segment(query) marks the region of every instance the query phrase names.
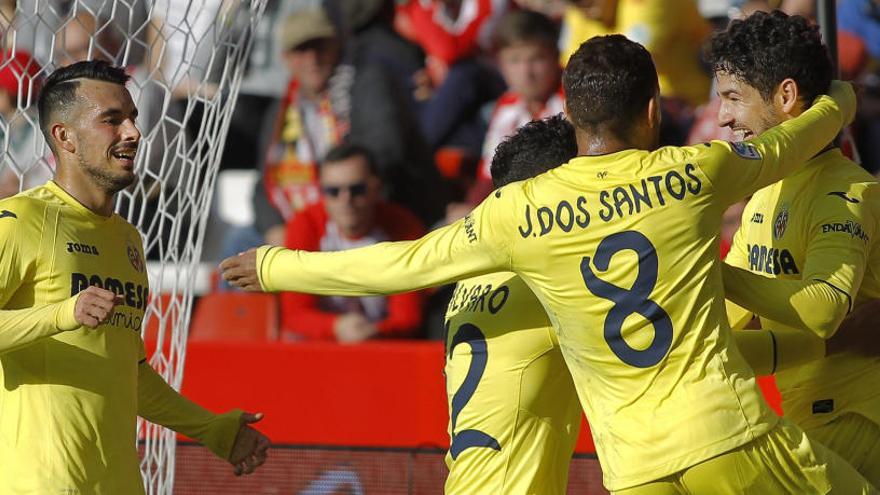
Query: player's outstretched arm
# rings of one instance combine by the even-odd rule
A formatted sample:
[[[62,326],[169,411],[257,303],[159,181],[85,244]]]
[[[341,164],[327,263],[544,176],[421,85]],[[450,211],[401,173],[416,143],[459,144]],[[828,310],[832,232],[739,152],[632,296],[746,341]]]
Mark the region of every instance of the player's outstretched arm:
[[[203,444],[217,456],[232,463],[235,475],[249,474],[265,462],[270,443],[267,437],[249,425],[258,422],[263,416],[259,413],[255,414],[245,413],[238,409],[222,414],[214,414],[183,396],[168,385],[166,381],[144,360],[139,366],[138,385],[138,415],[149,421],[166,427],[196,440]]]
[[[833,80],[828,95],[819,96],[803,114],[770,129],[750,141],[738,143],[713,142],[707,150],[696,157],[697,164],[708,176],[725,204],[732,204],[768,185],[778,181],[795,171],[832,142],[842,128],[852,122],[856,108],[856,98],[851,83]]]
[[[504,204],[512,194],[492,195],[465,218],[448,226],[437,229],[418,240],[380,243],[363,248],[333,252],[308,252],[267,246],[224,260],[220,266],[224,278],[233,285],[250,291],[291,291],[324,295],[358,296],[404,292],[435,286],[481,274],[510,269],[510,258],[507,241],[515,229],[512,217],[514,209]]]

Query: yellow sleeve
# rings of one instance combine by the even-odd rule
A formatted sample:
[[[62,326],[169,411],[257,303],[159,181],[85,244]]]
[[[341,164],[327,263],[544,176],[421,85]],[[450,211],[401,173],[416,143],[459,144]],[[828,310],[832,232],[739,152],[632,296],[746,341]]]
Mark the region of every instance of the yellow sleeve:
[[[739,350],[749,364],[758,375],[770,375],[824,357],[826,352],[824,340],[795,329],[779,328],[780,329],[734,330],[733,336]]]
[[[873,183],[849,183],[846,188],[835,189],[830,183],[827,188],[820,188],[814,196],[810,218],[810,230],[805,241],[807,248],[802,279],[825,282],[846,295],[848,300],[846,312],[851,310],[869,262],[870,251],[877,232],[878,219],[876,206],[880,203],[880,185]]]
[[[787,280],[773,279],[725,264],[721,267],[726,297],[735,303],[751,310],[762,317],[801,329],[806,329],[821,338],[826,339],[832,336],[848,311],[850,299],[847,295],[826,282],[809,279],[799,280]]]
[[[196,440],[203,444],[219,457],[225,460],[229,459],[240,425],[241,410],[235,409],[223,414],[214,414],[183,396],[173,389],[145,360],[139,364],[138,377],[138,415],[151,422],[166,427]]]
[[[265,291],[292,291],[323,295],[359,296],[396,293],[421,289],[497,271],[511,271],[510,246],[511,233],[515,232],[512,206],[517,184],[512,184],[492,194],[463,219],[450,225],[435,230],[418,240],[380,243],[362,248],[333,252],[308,252],[265,246],[257,251],[257,267],[261,285]]]
[[[39,229],[40,224],[27,224],[22,210],[9,205],[9,209],[3,209],[4,217],[0,218],[0,285],[0,347],[0,354],[15,350],[64,331],[74,330],[79,327],[74,316],[75,303],[78,295],[57,303],[35,307],[23,308],[7,308],[9,302],[20,286],[27,281],[28,272],[32,270],[35,263],[38,249],[34,241],[39,238],[39,232],[28,232],[33,229]]]
[[[810,108],[799,116],[770,129],[750,141],[738,143],[714,141],[693,158],[706,175],[725,206],[732,204],[762,188],[783,178],[802,166],[834,139],[843,126],[851,122],[856,108],[855,96],[851,84],[834,81],[830,90],[831,96],[820,95]]]

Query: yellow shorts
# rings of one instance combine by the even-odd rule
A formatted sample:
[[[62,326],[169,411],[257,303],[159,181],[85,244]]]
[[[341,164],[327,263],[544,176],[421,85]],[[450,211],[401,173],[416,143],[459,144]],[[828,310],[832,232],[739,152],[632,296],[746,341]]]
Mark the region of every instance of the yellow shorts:
[[[615,492],[618,495],[673,495],[684,494],[707,495],[809,495],[813,494],[876,495],[877,491],[849,464],[822,444],[810,441],[804,432],[786,419],[782,419],[770,432],[747,444],[658,481]]]
[[[445,459],[450,470],[445,487],[445,494],[565,494],[570,461],[580,426],[581,410],[573,383],[551,327],[508,330],[486,328],[467,326],[452,327],[448,339],[452,352],[447,354],[446,372],[453,444]],[[461,329],[469,329],[466,336]]]
[[[829,423],[820,427],[807,430],[807,434],[810,438],[823,444],[836,453],[850,464],[870,482],[876,488],[880,489],[880,426],[858,413],[847,413],[840,416]]]

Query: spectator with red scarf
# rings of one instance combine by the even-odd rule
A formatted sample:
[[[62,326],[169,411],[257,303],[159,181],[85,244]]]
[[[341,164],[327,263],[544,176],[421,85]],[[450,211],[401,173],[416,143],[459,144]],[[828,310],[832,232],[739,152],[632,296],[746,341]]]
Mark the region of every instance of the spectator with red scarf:
[[[319,168],[319,180],[324,200],[305,208],[287,224],[285,244],[287,248],[311,251],[334,251],[366,246],[380,242],[417,239],[424,234],[424,229],[416,217],[403,207],[381,200],[381,182],[377,175],[374,162],[368,150],[356,145],[343,144],[331,150]],[[391,296],[361,297],[321,297],[298,293],[282,293],[281,298],[281,319],[282,337],[289,340],[333,340],[345,343],[352,343],[379,337],[398,337],[411,336],[422,322],[421,295],[415,291]]]
[[[292,76],[286,93],[277,111],[266,116],[269,127],[263,132],[266,142],[260,147],[266,152],[261,161],[261,174],[254,191],[255,226],[231,230],[225,238],[221,254],[230,255],[264,243],[282,245],[284,237],[284,225],[298,212],[320,200],[321,193],[317,183],[316,163],[333,147],[345,141],[363,146],[375,157],[375,164],[386,185],[384,192],[390,199],[408,207],[426,224],[441,218],[446,203],[443,185],[405,98],[382,64],[360,64],[347,59],[338,29],[322,8],[295,12],[283,24],[281,34],[285,62]]]

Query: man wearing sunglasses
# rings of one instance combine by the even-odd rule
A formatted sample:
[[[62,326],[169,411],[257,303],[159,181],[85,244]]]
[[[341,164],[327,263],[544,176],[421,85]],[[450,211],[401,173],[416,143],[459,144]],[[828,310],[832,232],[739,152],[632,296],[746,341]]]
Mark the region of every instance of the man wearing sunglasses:
[[[382,181],[378,176],[373,158],[369,151],[357,145],[343,144],[330,150],[323,162],[319,164],[318,179],[323,197],[322,201],[301,211],[286,226],[285,245],[290,248],[312,251],[334,251],[369,245],[384,241],[417,239],[424,234],[424,228],[414,214],[402,207],[382,200]],[[352,343],[378,337],[399,337],[412,335],[422,322],[421,296],[417,291],[384,297],[320,297],[298,293],[282,293],[281,298],[281,325],[283,337],[287,339],[335,340],[345,343]]]

